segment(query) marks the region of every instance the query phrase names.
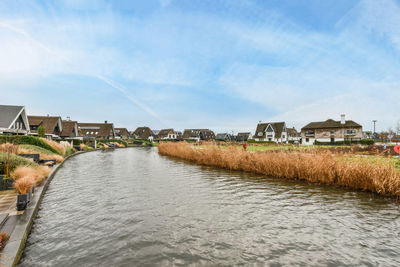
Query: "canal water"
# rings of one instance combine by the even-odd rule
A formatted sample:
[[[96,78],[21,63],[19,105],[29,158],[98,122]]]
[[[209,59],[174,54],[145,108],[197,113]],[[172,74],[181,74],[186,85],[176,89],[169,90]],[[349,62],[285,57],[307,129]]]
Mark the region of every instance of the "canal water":
[[[270,265],[337,266],[341,265],[400,266],[400,207],[392,200],[366,193],[291,181],[286,181],[245,173],[228,171],[194,165],[159,155],[156,148],[130,148],[106,152],[95,152],[79,155],[67,161],[56,175],[44,197],[20,262],[20,266],[195,266]]]

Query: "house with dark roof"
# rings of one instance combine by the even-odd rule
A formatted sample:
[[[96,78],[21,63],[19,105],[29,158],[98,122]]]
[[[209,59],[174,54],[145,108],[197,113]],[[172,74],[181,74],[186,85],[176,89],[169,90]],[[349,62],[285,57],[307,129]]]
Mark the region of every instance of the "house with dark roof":
[[[20,134],[25,135],[30,132],[29,123],[26,113],[25,106],[0,105],[0,134],[9,134],[18,135]]]
[[[218,141],[222,141],[229,142],[234,140],[234,137],[231,135],[227,133],[219,133],[217,134],[215,139]]]
[[[168,140],[173,140],[177,139],[177,133],[173,130],[175,129],[169,128],[171,129],[164,129],[160,130],[157,136],[157,139],[161,140],[165,140],[170,139]]]
[[[251,134],[250,132],[240,132],[242,133],[238,133],[236,137],[236,141],[241,142],[245,142],[250,138]]]
[[[128,128],[115,128],[116,139],[117,138],[124,139],[128,139],[130,137],[130,133],[129,132],[127,129]]]
[[[331,142],[350,140],[359,140],[363,139],[363,133],[361,125],[351,120],[345,120],[345,115],[341,115],[341,120],[337,121],[330,119],[320,122],[312,122],[308,124],[301,129],[301,136],[302,144],[309,145],[313,145],[315,141],[328,143]]]
[[[79,135],[82,136],[87,139],[114,139],[115,137],[115,131],[113,123],[109,123],[106,121],[103,123],[78,123],[78,127]]]
[[[299,142],[300,142],[301,138],[301,136],[299,132],[293,127],[294,128],[287,128],[287,133],[288,141]]]
[[[44,127],[45,131],[45,136],[50,139],[59,138],[59,134],[63,131],[62,125],[62,121],[60,116],[34,116],[28,115],[28,119],[30,127],[30,132],[33,136],[38,134],[38,129],[40,126]]]
[[[286,122],[271,122],[263,123],[259,122],[256,129],[255,134],[253,137],[256,141],[270,141],[278,143],[285,143],[288,141],[287,136]]]
[[[151,141],[153,140],[155,135],[151,129],[148,127],[144,126],[142,127],[138,127],[133,133],[134,138],[139,139],[146,139]]]
[[[198,141],[202,140],[207,141],[211,141],[215,140],[215,136],[214,132],[208,129],[185,129],[183,134],[182,137],[183,140],[193,140]]]
[[[62,120],[62,130],[60,134],[58,135],[62,138],[67,138],[76,139],[80,138],[77,121],[71,121],[68,116],[67,120]]]

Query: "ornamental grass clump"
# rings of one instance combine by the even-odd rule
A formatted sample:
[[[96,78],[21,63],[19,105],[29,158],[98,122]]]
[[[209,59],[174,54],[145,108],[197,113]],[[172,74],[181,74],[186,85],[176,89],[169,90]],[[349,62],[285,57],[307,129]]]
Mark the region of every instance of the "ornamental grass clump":
[[[35,181],[33,177],[26,176],[17,180],[16,180],[14,184],[15,188],[19,194],[27,194],[32,188],[35,184]]]
[[[3,250],[7,242],[10,238],[10,236],[5,232],[1,232],[0,235],[0,251]]]
[[[297,180],[301,180],[330,185],[335,185],[367,191],[373,192],[384,195],[400,196],[400,170],[396,169],[393,164],[389,164],[384,162],[356,161],[350,161],[346,160],[345,155],[336,155],[328,151],[309,151],[305,150],[293,151],[268,151],[248,152],[232,147],[226,149],[218,148],[215,146],[199,147],[183,143],[161,143],[159,146],[159,154],[171,156],[191,161],[198,164],[223,168],[231,170],[247,171],[274,177]]]
[[[44,142],[51,146],[52,148],[56,150],[63,156],[65,155],[66,149],[65,145],[52,140],[49,140],[45,138],[41,138]]]
[[[29,166],[19,166],[11,173],[11,177],[15,180],[17,181],[25,177],[32,177],[36,185],[41,183],[47,178],[51,171],[51,168],[50,168],[46,166],[39,166],[35,167]]]

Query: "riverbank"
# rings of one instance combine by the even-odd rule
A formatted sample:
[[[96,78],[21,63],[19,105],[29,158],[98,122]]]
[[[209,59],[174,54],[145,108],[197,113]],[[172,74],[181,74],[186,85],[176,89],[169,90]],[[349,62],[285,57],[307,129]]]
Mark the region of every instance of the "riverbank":
[[[73,154],[65,158],[61,163],[56,165],[52,170],[48,177],[42,185],[38,187],[36,187],[35,192],[29,204],[23,213],[19,215],[13,216],[12,221],[9,222],[9,227],[13,228],[10,234],[10,238],[0,256],[0,265],[5,267],[10,266],[16,266],[18,263],[23,251],[25,244],[27,238],[29,234],[35,217],[38,211],[42,198],[54,176],[67,160],[77,155],[92,151],[81,151]]]
[[[383,195],[389,196],[400,197],[400,170],[396,168],[397,160],[395,162],[383,160],[373,160],[360,158],[354,159],[354,155],[335,154],[328,151],[323,152],[310,150],[298,151],[287,151],[279,150],[248,152],[240,150],[235,147],[227,148],[219,148],[216,146],[212,146],[195,147],[186,143],[161,143],[158,148],[161,155],[171,156],[193,162],[202,165],[217,167],[231,170],[244,171],[285,179],[298,180],[302,180],[315,183],[338,186],[372,192]]]

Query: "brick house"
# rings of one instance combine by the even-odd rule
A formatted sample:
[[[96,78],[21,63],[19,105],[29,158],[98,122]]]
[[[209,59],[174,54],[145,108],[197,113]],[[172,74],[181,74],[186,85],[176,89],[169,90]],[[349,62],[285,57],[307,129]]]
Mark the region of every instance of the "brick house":
[[[363,133],[361,125],[351,120],[345,120],[345,115],[341,115],[341,121],[336,121],[331,119],[321,122],[312,122],[308,124],[301,129],[301,136],[302,144],[309,145],[313,145],[315,141],[328,143],[333,142],[349,140],[354,140],[354,141],[363,139]]]

